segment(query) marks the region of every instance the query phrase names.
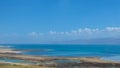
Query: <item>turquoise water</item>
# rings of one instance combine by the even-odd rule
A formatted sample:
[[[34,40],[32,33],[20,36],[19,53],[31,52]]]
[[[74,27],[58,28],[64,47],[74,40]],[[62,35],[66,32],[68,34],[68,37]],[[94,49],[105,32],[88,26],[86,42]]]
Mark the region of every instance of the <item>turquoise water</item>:
[[[5,62],[15,62],[13,63],[19,62],[23,62],[25,60],[21,60],[13,59],[15,60],[11,59],[5,58],[0,58],[0,61]]]
[[[58,44],[60,45],[56,44],[9,44],[11,45],[7,44],[9,45],[3,45],[6,46],[11,46],[11,48],[21,50],[41,50],[43,51],[28,52],[23,52],[23,54],[35,55],[46,56],[55,56],[62,57],[60,56],[65,57],[69,57],[67,56],[72,57],[97,57],[95,56],[100,57],[102,57],[102,59],[117,61],[120,61],[120,45],[67,45],[69,44],[65,45],[61,44],[62,45]]]
[[[6,62],[19,63],[24,63],[31,64],[35,64],[39,62],[35,62],[24,60],[15,59],[5,58],[0,58],[1,63],[2,62]]]

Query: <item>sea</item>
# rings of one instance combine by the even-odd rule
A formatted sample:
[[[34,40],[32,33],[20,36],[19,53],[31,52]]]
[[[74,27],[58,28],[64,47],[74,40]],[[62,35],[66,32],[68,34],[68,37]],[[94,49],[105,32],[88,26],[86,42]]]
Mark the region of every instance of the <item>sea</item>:
[[[21,53],[23,54],[30,55],[40,56],[44,56],[57,57],[99,57],[104,60],[108,60],[120,62],[120,45],[107,45],[109,44],[105,45],[101,44],[103,45],[94,45],[96,44],[92,45],[88,45],[82,44],[84,45],[80,44],[1,44],[0,47],[5,47],[10,48],[16,50],[22,50],[26,51]]]

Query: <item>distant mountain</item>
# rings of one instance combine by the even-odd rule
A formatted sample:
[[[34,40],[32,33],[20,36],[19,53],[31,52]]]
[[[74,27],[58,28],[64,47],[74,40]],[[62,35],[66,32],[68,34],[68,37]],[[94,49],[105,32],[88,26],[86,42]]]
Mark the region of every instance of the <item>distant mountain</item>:
[[[64,41],[60,43],[67,44],[120,44],[120,38],[98,38],[96,39],[80,39],[76,40]]]

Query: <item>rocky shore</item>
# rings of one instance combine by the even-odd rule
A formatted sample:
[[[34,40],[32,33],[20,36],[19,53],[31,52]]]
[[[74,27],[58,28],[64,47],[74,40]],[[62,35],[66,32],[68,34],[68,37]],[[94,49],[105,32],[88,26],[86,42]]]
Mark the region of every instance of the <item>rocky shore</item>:
[[[19,60],[23,60],[26,62],[21,61],[23,62],[9,62],[11,61],[7,62],[2,62],[0,61],[1,63],[15,65],[24,65],[22,66],[26,65],[28,66],[30,65],[42,67],[59,68],[97,68],[95,67],[100,68],[120,68],[120,62],[116,62],[110,61],[102,60],[98,57],[53,57],[41,56],[37,56],[27,55],[19,54],[23,51],[8,49],[0,49],[0,58],[4,59]],[[27,51],[29,51],[28,49]],[[30,51],[32,51],[31,49]]]
[[[75,67],[78,68],[80,67],[85,68],[83,67],[92,68],[96,67],[101,68],[106,68],[106,67],[110,68],[114,67],[115,68],[120,68],[120,63],[119,62],[115,62],[102,60],[98,58],[92,57],[81,57],[77,58],[73,57],[49,57],[35,56],[27,55],[13,54],[0,54],[0,58],[7,58],[15,60],[14,59],[24,60],[32,62],[37,62],[32,65],[42,66],[51,67],[63,68],[67,68],[65,67],[69,68],[73,68]],[[15,63],[10,63],[13,64]],[[20,64],[22,64],[21,62]]]

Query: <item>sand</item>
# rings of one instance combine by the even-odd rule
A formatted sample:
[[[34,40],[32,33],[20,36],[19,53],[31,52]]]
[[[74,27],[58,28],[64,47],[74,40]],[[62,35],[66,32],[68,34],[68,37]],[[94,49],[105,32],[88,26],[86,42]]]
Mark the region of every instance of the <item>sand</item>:
[[[78,58],[74,57],[52,57],[40,56],[26,55],[20,54],[22,51],[15,50],[11,49],[0,49],[0,58],[6,58],[13,59],[24,60],[34,62],[39,62],[35,64],[20,63],[6,62],[1,62],[1,64],[4,63],[2,64],[6,64],[6,66],[16,65],[21,66],[31,66],[31,68],[35,68],[32,66],[36,65],[34,66],[39,66],[41,68],[41,66],[48,67],[53,67],[51,68],[55,67],[62,68],[68,67],[67,68],[73,67],[71,68],[77,67],[75,68],[79,67],[77,68],[82,67],[84,67],[91,68],[89,67],[94,68],[94,67],[97,68],[95,67],[100,68],[98,67],[103,68],[108,67],[108,68],[112,67],[116,68],[120,68],[120,62],[116,62],[103,60],[97,57],[76,57]],[[61,61],[62,59],[62,61],[66,60],[64,61],[68,60],[66,61],[73,60],[78,62],[54,62],[57,61]]]

